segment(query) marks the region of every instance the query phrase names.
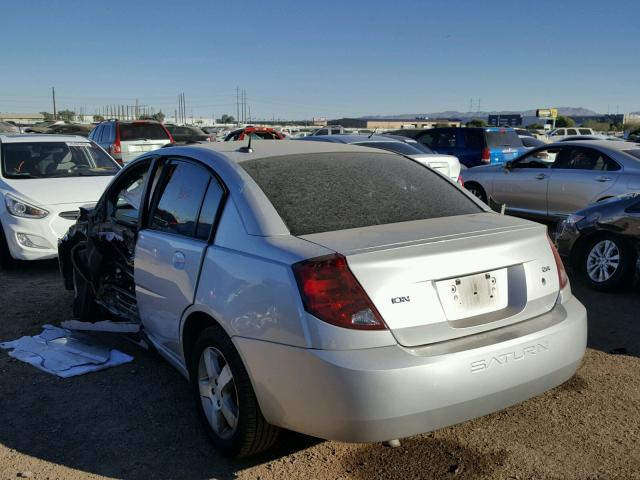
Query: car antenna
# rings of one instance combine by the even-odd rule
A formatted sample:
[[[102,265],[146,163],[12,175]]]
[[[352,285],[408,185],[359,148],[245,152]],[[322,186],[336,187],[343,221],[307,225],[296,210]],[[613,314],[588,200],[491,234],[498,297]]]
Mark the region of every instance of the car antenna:
[[[376,133],[378,128],[375,128],[373,132],[367,137],[369,139]]]
[[[240,147],[238,150],[239,152],[246,153],[252,153],[253,151],[253,149],[251,147],[252,140],[252,136],[250,132],[249,134],[249,138],[248,145]]]

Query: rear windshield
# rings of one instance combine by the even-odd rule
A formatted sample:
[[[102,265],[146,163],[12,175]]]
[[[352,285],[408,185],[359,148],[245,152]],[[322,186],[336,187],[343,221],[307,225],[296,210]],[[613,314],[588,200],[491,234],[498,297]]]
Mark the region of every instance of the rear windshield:
[[[492,131],[486,132],[486,136],[487,142],[488,147],[506,147],[519,148],[523,147],[522,141],[518,136],[515,131],[509,130],[502,130],[500,131]]]
[[[640,150],[636,149],[638,150],[625,150],[624,152],[635,157],[635,158],[640,159]]]
[[[104,151],[92,143],[86,142],[23,142],[19,143],[6,143],[1,146],[2,154],[2,173],[5,178],[19,179],[94,176],[110,176],[118,172],[120,168]]]
[[[365,146],[375,148],[377,148],[390,151],[404,155],[420,155],[424,152],[422,152],[413,146],[406,143],[400,142],[378,142],[373,141],[369,142],[358,142],[357,145]]]
[[[382,153],[329,153],[275,157],[245,161],[240,164],[267,196],[293,235],[301,235],[417,220],[477,213],[483,210],[447,179],[416,162],[394,154]]]
[[[122,124],[119,125],[120,131],[120,140],[125,141],[140,140],[144,139],[149,140],[168,140],[169,136],[165,130],[160,124],[148,123],[142,123]]]

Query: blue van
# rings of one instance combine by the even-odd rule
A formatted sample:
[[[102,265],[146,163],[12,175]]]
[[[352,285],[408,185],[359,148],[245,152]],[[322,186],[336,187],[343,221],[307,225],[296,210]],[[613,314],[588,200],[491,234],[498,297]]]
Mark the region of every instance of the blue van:
[[[439,153],[457,156],[460,162],[469,168],[480,165],[501,164],[514,159],[527,151],[514,129],[501,127],[471,128],[462,128],[449,127],[445,128],[419,129],[403,129],[386,133],[410,137]]]

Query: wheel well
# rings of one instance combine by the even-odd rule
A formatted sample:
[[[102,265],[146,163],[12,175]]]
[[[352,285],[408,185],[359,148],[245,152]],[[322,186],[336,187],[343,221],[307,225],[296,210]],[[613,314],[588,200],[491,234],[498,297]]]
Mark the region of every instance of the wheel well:
[[[596,203],[612,198],[614,197],[612,196],[606,196],[604,197],[603,197],[597,200]]]
[[[195,312],[190,314],[185,321],[182,334],[182,346],[185,363],[188,367],[191,360],[191,355],[193,346],[202,332],[207,328],[214,326],[221,328],[219,323],[209,315],[203,312]]]

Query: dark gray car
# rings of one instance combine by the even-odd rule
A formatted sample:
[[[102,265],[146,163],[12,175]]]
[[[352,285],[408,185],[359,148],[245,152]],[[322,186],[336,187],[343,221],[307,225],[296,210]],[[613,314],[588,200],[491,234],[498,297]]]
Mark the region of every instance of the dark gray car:
[[[638,249],[640,245],[640,193],[632,193],[598,203],[571,215],[559,225],[556,241],[560,255],[570,259],[572,265],[580,271],[586,282],[596,289],[608,291],[621,289],[632,282],[638,257]]]

